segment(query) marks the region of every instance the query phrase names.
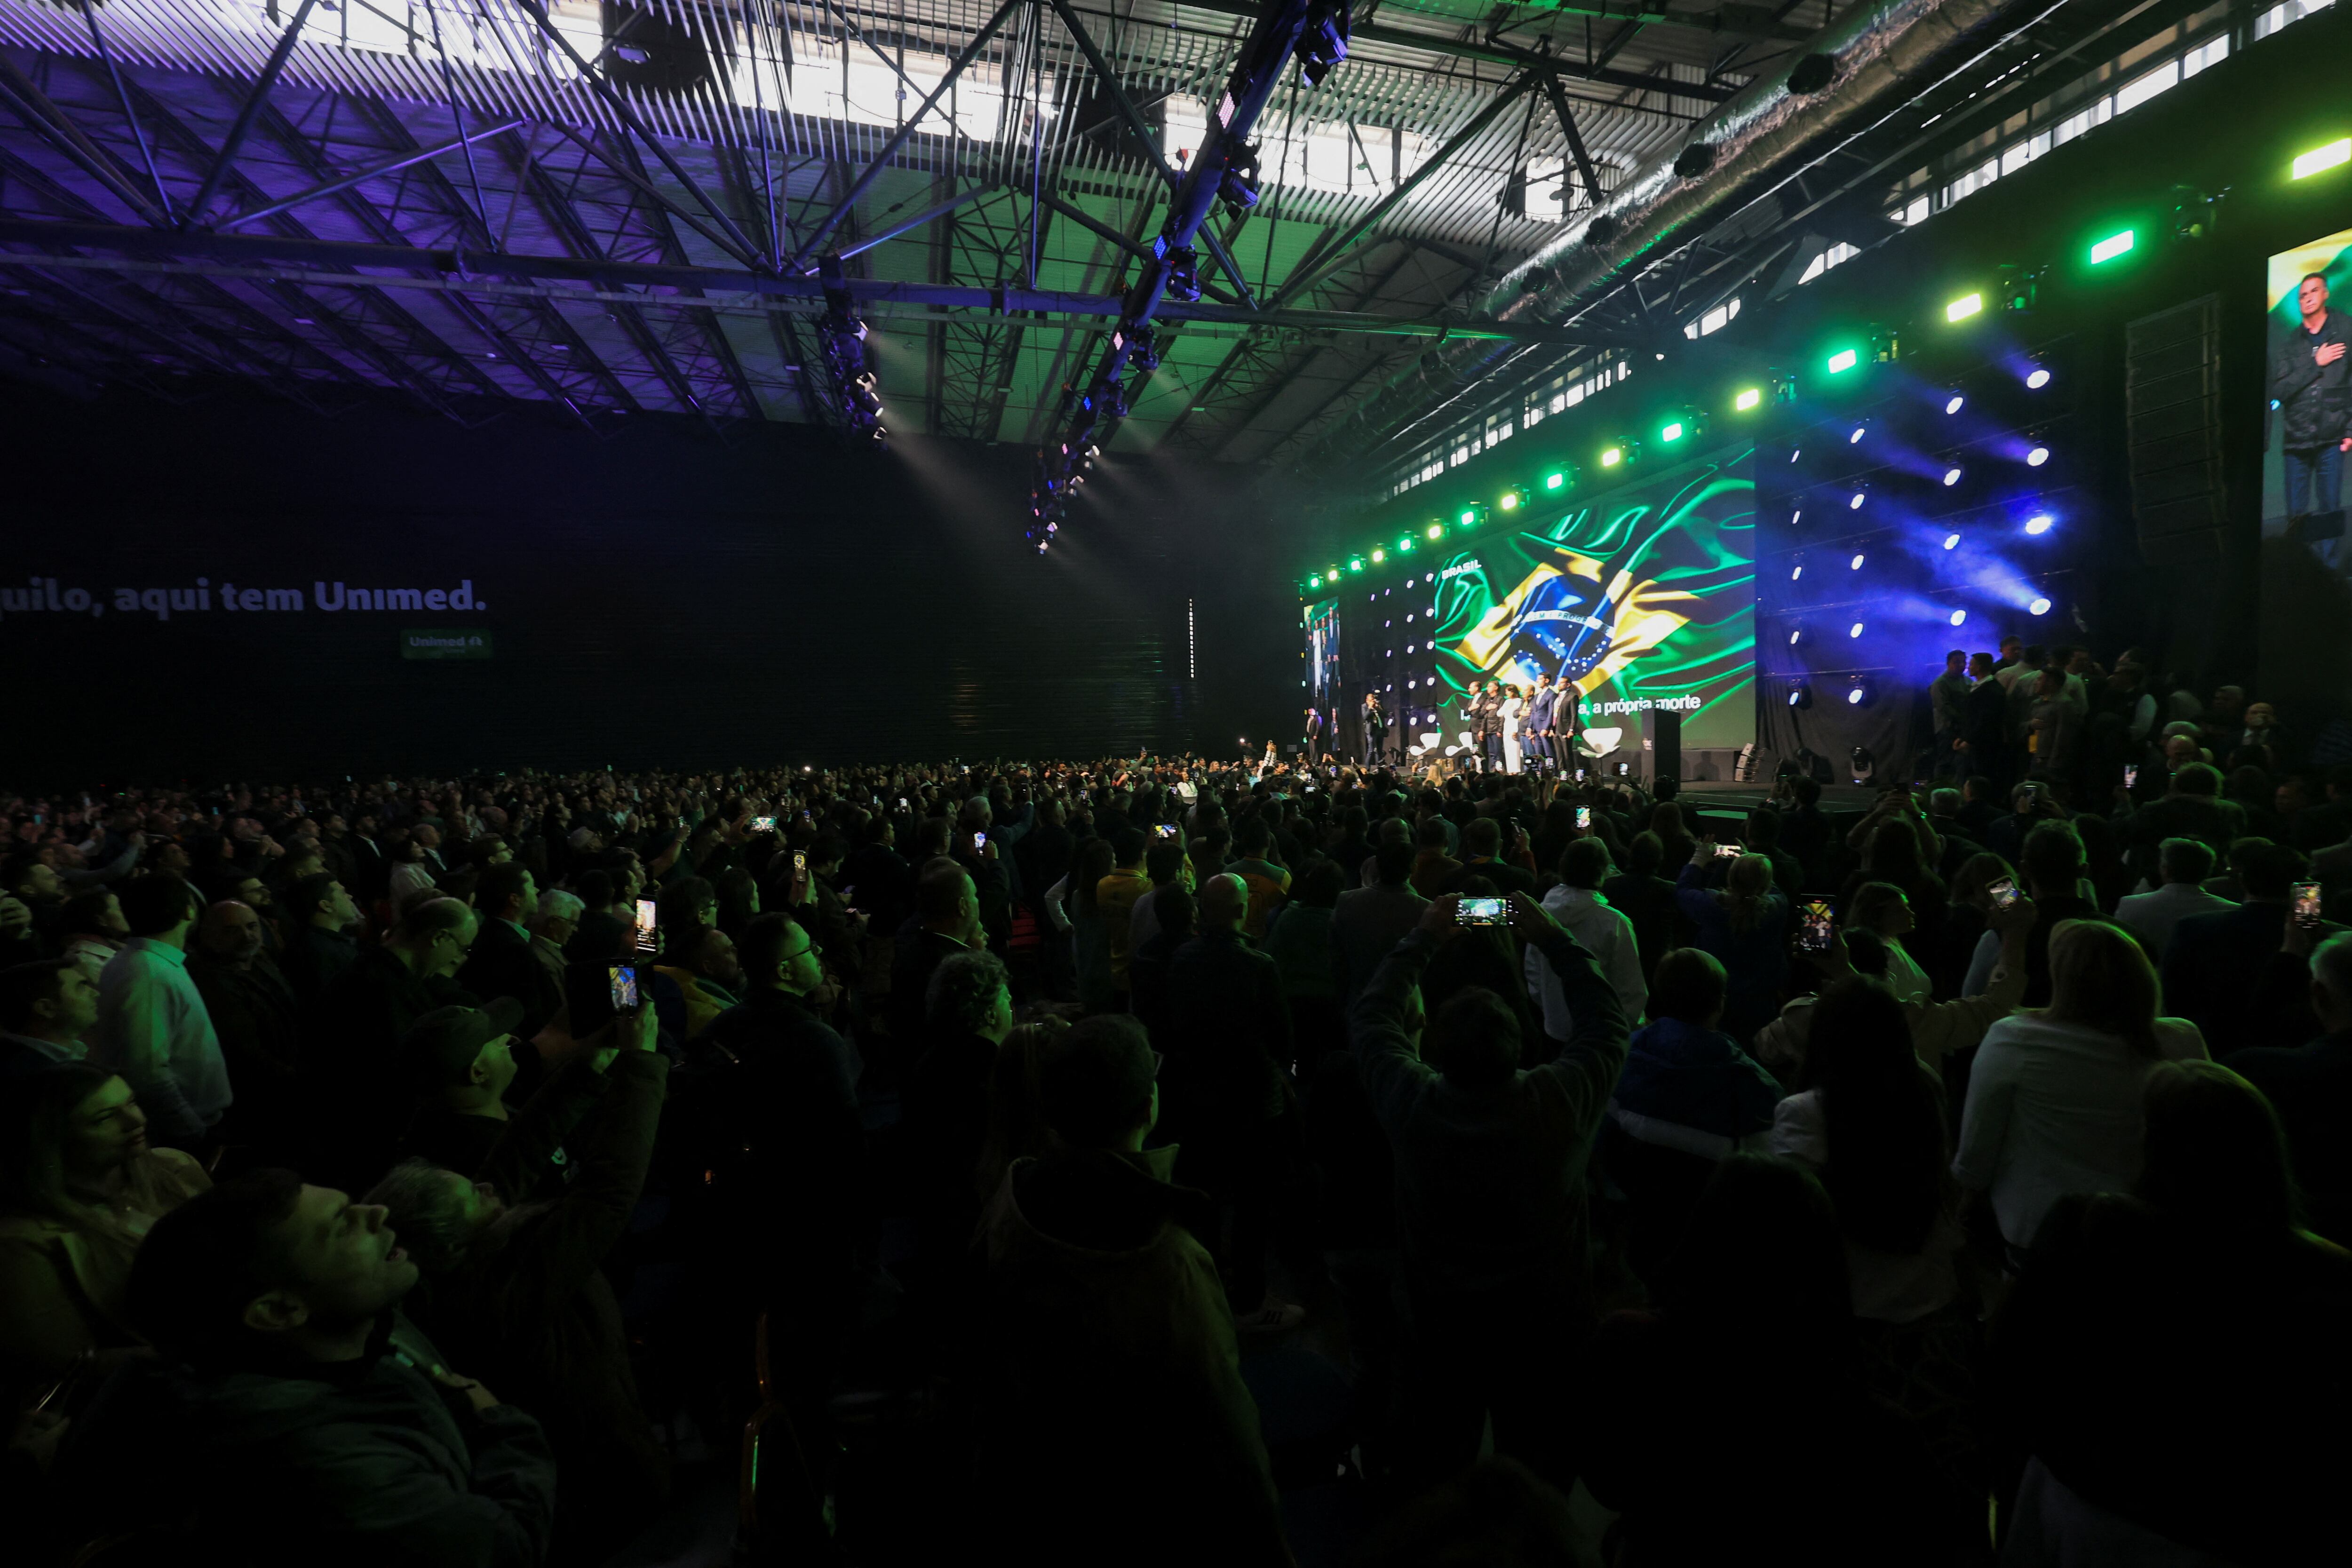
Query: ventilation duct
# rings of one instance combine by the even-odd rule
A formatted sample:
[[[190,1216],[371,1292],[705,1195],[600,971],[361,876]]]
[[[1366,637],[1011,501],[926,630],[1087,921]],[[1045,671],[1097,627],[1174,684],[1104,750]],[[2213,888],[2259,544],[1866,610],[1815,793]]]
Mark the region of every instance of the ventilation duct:
[[[1858,9],[1821,34],[1782,70],[1759,79],[1723,105],[1682,144],[1629,174],[1599,211],[1558,237],[1503,278],[1485,301],[1485,314],[1512,321],[1553,323],[1565,320],[1630,264],[1650,258],[1671,238],[1734,208],[1759,179],[1795,160],[1832,134],[1859,131],[1864,120],[1948,72],[1952,52],[1963,44],[1991,44],[1989,29],[2014,11],[2018,27],[2055,7],[2005,0],[1885,0]],[[1433,350],[1381,389],[1326,445],[1327,457],[1368,447],[1421,411],[1451,400],[1463,387],[1482,378],[1520,347],[1490,340],[1460,340]]]

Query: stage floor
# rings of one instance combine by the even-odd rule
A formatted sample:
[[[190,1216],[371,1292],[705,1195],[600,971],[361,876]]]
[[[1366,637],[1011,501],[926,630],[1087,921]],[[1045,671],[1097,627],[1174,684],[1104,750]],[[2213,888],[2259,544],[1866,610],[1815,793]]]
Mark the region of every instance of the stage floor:
[[[1741,783],[1724,781],[1694,781],[1682,783],[1678,787],[1679,797],[1703,811],[1742,811],[1764,805],[1771,797],[1772,781]],[[1822,789],[1819,805],[1825,812],[1866,811],[1877,802],[1878,791],[1874,786],[1824,784]]]

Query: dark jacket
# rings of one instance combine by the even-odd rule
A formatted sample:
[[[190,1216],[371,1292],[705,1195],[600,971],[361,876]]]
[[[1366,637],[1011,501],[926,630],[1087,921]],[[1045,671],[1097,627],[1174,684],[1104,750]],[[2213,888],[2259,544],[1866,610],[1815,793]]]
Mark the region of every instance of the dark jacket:
[[[476,999],[449,978],[419,979],[388,948],[364,948],[342,978],[326,991],[303,1021],[302,1085],[320,1131],[315,1155],[304,1173],[350,1191],[365,1191],[388,1167],[415,1108],[414,1096],[397,1075],[399,1040],[418,1018],[442,1005],[474,1005]]]
[[[2204,1036],[2210,1054],[2215,1058],[2247,1047],[2287,1045],[2317,1033],[2305,987],[2294,987],[2282,996],[2273,988],[2264,994],[2265,1006],[2255,1006],[2258,988],[2281,946],[2289,906],[2282,900],[2249,903],[2179,921],[2165,952],[2161,978],[2165,1012],[2192,1020]]]
[[[1280,1565],[1290,1563],[1255,1405],[1241,1376],[1234,1326],[1215,1267],[1200,1238],[1214,1217],[1204,1194],[1170,1184],[1174,1147],[1132,1153],[1085,1150],[1014,1162],[982,1225],[996,1330],[987,1339],[1002,1354],[982,1430],[981,1496],[996,1513],[988,1533],[1012,1562],[1055,1566],[1101,1563],[1109,1542],[1118,1562],[1179,1568],[1195,1564]]]
[[[1456,1299],[1503,1291],[1534,1296],[1577,1321],[1592,1315],[1583,1179],[1597,1129],[1627,1051],[1627,1025],[1612,987],[1584,949],[1564,931],[1549,931],[1533,943],[1559,973],[1576,1030],[1554,1060],[1489,1089],[1468,1089],[1453,1084],[1422,1059],[1404,1026],[1404,1006],[1438,943],[1418,930],[1401,942],[1350,1011],[1350,1037],[1364,1090],[1395,1152],[1399,1218],[1408,1284],[1425,1299]]]
[[[2304,329],[2298,318],[2272,360],[2269,397],[2280,405],[2284,447],[2313,449],[2352,437],[2352,394],[2347,393],[2347,374],[2352,374],[2352,351],[2326,367],[2315,363],[2316,350],[2326,343],[2352,343],[2352,326],[2342,312],[2331,308],[2316,334]]]
[[[2231,1053],[2222,1064],[2244,1076],[2271,1100],[2286,1132],[2294,1175],[2305,1200],[2307,1219],[2314,1229],[2340,1244],[2352,1245],[2352,1141],[2345,1133],[2352,1124],[2352,1034],[2320,1037],[2298,1047],[2257,1047]],[[2305,962],[2283,954],[2282,961],[2304,971]]]
[[[1633,1034],[1629,1052],[1612,1101],[1625,1111],[1735,1139],[1770,1130],[1783,1089],[1777,1080],[1727,1035],[1673,1018],[1659,1018]]]
[[[936,1037],[902,1081],[903,1126],[911,1175],[917,1184],[912,1201],[927,1243],[938,1257],[959,1255],[969,1249],[982,1203],[975,1178],[989,1127],[989,1092],[998,1050],[997,1045],[982,1037],[958,1030]]]
[[[1331,916],[1329,939],[1334,972],[1333,979],[1343,1005],[1352,1004],[1370,980],[1381,962],[1418,921],[1428,900],[1407,885],[1375,884],[1340,893]]]
[[[514,1031],[519,1040],[529,1043],[564,1005],[562,982],[534,953],[530,934],[499,919],[485,917],[479,923],[471,953],[455,976],[461,986],[485,1000],[509,996],[520,1005],[523,1014]]]
[[[446,1363],[431,1342],[394,1314],[362,1360],[332,1365],[270,1364],[199,1370],[152,1358],[129,1361],[72,1426],[55,1473],[66,1513],[82,1538],[182,1522],[188,1533],[142,1553],[148,1561],[305,1567],[324,1563],[389,1568],[428,1563],[451,1568],[536,1568],[548,1550],[556,1483],[555,1462],[536,1420],[513,1404],[475,1413],[462,1393],[444,1389],[419,1369]]]
[[[1601,888],[1602,896],[1633,923],[1645,984],[1654,977],[1658,960],[1675,946],[1688,945],[1696,932],[1680,912],[1675,882],[1654,875],[1637,876],[1629,872],[1609,879]]]
[[[651,1157],[670,1063],[657,1052],[624,1050],[600,1078],[583,1057],[556,1073],[509,1125],[478,1176],[509,1196],[528,1194],[571,1129],[571,1175],[558,1202],[513,1207],[456,1271],[433,1279],[429,1326],[461,1367],[538,1414],[559,1461],[566,1530],[638,1525],[667,1489],[667,1459],[638,1402],[617,1300],[600,1266],[627,1229]]]
[[[1237,931],[1208,931],[1195,936],[1180,947],[1170,963],[1170,1055],[1182,1064],[1181,1081],[1189,1090],[1185,1110],[1196,1125],[1237,1126],[1280,1115],[1286,1102],[1284,1066],[1292,1055],[1289,1016],[1275,963]]]
[[[2325,1561],[2337,1551],[2345,1448],[2340,1415],[2345,1390],[2352,1384],[2352,1345],[2341,1330],[2352,1305],[2352,1255],[2281,1226],[2266,1234],[2216,1234],[2120,1196],[2064,1197],[2048,1215],[2011,1294],[1992,1326],[1987,1407],[2005,1444],[2035,1457],[2084,1500],[2231,1563],[2297,1565]]]
[[[740,1261],[757,1288],[774,1290],[794,1278],[836,1279],[845,1277],[865,1226],[863,1129],[856,1088],[862,1068],[857,1050],[798,1000],[781,991],[761,990],[712,1022],[699,1039],[705,1068],[697,1073],[694,1126],[709,1131],[722,1205],[766,1246],[747,1249]]]
[[[946,958],[972,950],[955,939],[911,924],[900,929],[894,942],[887,1016],[891,1032],[890,1055],[901,1075],[912,1067],[930,1043],[927,1016],[928,993],[931,979]]]
[[[282,968],[299,1005],[309,1006],[348,970],[358,955],[359,943],[352,934],[305,924],[297,931],[286,949]]]

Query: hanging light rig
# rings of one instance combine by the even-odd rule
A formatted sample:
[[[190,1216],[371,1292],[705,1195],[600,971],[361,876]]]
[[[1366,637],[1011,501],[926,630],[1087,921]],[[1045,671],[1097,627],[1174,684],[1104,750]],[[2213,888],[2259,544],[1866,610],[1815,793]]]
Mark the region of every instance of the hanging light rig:
[[[1193,245],[1200,227],[1218,200],[1238,213],[1255,205],[1259,153],[1250,135],[1292,58],[1299,59],[1303,84],[1314,88],[1348,55],[1350,0],[1275,0],[1257,19],[1236,61],[1200,148],[1170,191],[1168,214],[1122,303],[1121,316],[1087,384],[1070,388],[1062,405],[1063,433],[1037,452],[1031,488],[1028,540],[1041,555],[1048,548],[1100,448],[1131,409],[1160,360],[1151,318],[1165,298],[1189,303],[1201,295],[1199,255]]]
[[[839,255],[827,254],[819,258],[818,273],[828,309],[817,323],[820,343],[834,390],[837,412],[848,435],[878,447],[887,442],[887,432],[881,421],[883,406],[875,375],[866,363],[865,346],[867,326],[857,313]]]

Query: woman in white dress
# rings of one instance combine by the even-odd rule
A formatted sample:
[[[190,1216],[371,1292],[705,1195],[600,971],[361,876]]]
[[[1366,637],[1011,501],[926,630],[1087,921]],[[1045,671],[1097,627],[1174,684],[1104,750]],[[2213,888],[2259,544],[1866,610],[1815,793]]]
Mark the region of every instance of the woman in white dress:
[[[1520,735],[1526,707],[1526,700],[1519,688],[1507,685],[1505,699],[1499,709],[1497,717],[1501,731],[1505,759],[1505,772],[1514,774],[1522,772],[1522,748]]]

